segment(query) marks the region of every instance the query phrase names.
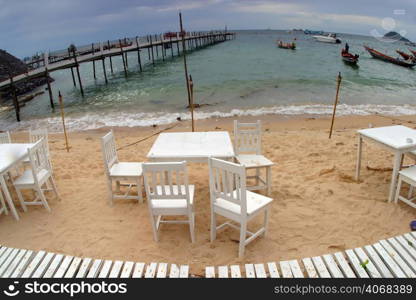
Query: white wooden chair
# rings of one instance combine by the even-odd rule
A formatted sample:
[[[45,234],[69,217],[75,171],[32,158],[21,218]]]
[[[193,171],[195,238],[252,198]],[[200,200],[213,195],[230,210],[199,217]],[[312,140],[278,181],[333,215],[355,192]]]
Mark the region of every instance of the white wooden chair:
[[[27,211],[26,205],[43,205],[50,212],[50,208],[44,194],[44,190],[50,190],[47,188],[41,188],[45,185],[46,186],[50,185],[55,194],[56,198],[59,199],[59,195],[57,191],[56,185],[52,175],[51,166],[47,152],[45,141],[43,138],[36,142],[34,146],[28,149],[31,168],[24,171],[22,175],[17,178],[13,183],[15,187],[20,203],[24,211]],[[24,189],[32,189],[35,193],[35,198],[30,201],[25,201],[21,192]]]
[[[191,241],[195,242],[195,236],[194,229],[195,225],[194,200],[194,185],[189,185],[188,180],[188,175],[186,166],[186,162],[168,162],[166,163],[144,163],[143,166],[144,181],[149,210],[153,231],[155,241],[158,242],[158,233],[161,223],[170,223],[189,224],[190,227]],[[162,220],[162,216],[186,216],[188,220]]]
[[[247,175],[247,179],[255,179],[255,185],[247,186],[248,191],[266,189],[267,195],[271,194],[272,179],[271,176],[271,168],[274,163],[262,155],[261,154],[261,124],[260,120],[255,123],[241,123],[235,119],[234,124],[234,145],[236,157],[236,161],[242,165],[248,170],[254,169],[257,173],[251,177]],[[265,179],[261,175],[261,170],[265,170]]]
[[[11,132],[7,131],[5,132],[1,132],[0,135],[0,144],[12,143],[10,133]]]
[[[29,129],[29,142],[31,143],[35,143],[41,139],[43,138],[45,141],[46,148],[48,157],[50,156],[50,152],[48,138],[48,132],[46,128],[42,129],[38,129],[32,130],[34,129]],[[23,160],[23,163],[27,165],[30,164],[29,157],[27,157],[27,158]]]
[[[416,208],[416,203],[414,202],[416,199],[413,195],[413,189],[416,185],[416,166],[411,166],[413,167],[406,168],[400,171],[399,170],[399,175],[397,187],[395,197],[395,203],[398,203],[398,200],[400,200],[412,207]],[[407,198],[403,196],[399,195],[402,187],[403,182],[409,184],[409,189]]]
[[[246,186],[246,174],[245,167],[234,163],[213,158],[209,158],[211,216],[211,242],[216,239],[216,231],[227,225],[240,230],[239,257],[244,257],[245,246],[259,236],[266,234],[267,230],[269,211],[270,205],[273,199],[253,192],[247,191]],[[254,233],[247,230],[247,223],[252,219],[262,213],[264,213],[264,221],[263,225],[258,231]],[[241,225],[237,226],[230,222],[226,222],[218,226],[216,224],[216,214],[220,215],[233,221]]]
[[[113,199],[133,199],[137,200],[141,203],[143,202],[142,193],[142,163],[136,162],[119,162],[117,155],[115,140],[112,129],[109,133],[102,137],[102,148],[104,159],[105,170],[108,181],[109,199],[110,204],[113,204]],[[120,186],[127,186],[127,190],[125,194],[120,195]],[[137,188],[137,195],[131,195],[131,190],[135,185]],[[116,185],[116,190],[113,189],[113,181]]]

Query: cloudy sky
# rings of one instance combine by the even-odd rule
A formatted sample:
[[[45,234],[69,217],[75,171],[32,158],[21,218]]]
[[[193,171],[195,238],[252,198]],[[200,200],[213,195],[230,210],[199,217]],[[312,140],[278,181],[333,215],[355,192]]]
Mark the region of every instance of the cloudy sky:
[[[381,34],[386,32],[385,28],[392,28],[403,33],[411,40],[416,40],[416,0],[351,0],[345,1],[331,0],[170,0],[0,0],[0,47],[19,57],[30,55],[37,51],[53,50],[66,48],[70,43],[83,44],[121,37],[178,30],[178,10],[182,11],[184,16],[185,30],[207,30],[221,28],[227,25],[229,29],[284,29],[299,28],[320,29],[328,31],[354,33],[368,35],[375,30]]]

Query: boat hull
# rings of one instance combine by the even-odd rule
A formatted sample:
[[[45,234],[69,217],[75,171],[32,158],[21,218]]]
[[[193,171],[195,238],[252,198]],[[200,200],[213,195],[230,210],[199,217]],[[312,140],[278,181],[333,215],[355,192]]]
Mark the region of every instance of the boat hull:
[[[326,36],[322,36],[316,35],[318,36],[313,36],[317,41],[326,43],[337,44],[341,43],[341,41],[340,39]]]
[[[397,59],[394,58],[384,54],[380,52],[366,46],[364,48],[368,51],[370,55],[374,58],[387,62],[397,65],[410,68],[414,67],[416,64],[416,63],[412,63]]]

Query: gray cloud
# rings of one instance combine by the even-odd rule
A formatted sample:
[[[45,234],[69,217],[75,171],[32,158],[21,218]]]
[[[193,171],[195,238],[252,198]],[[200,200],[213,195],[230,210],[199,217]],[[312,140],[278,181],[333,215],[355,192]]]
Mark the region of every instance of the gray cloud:
[[[199,30],[228,27],[233,29],[288,28],[310,28],[352,33],[369,34],[371,29],[381,29],[381,20],[386,17],[396,18],[398,29],[406,30],[410,38],[416,39],[416,2],[412,0],[385,1],[365,0],[334,1],[324,0],[283,0],[279,1],[263,0],[116,0],[62,0],[58,1],[48,0],[0,0],[0,47],[18,56],[30,55],[32,52],[65,48],[69,43],[86,44],[91,42],[116,38],[178,29],[177,11],[183,10],[186,29]],[[393,15],[395,9],[405,9],[406,15]]]

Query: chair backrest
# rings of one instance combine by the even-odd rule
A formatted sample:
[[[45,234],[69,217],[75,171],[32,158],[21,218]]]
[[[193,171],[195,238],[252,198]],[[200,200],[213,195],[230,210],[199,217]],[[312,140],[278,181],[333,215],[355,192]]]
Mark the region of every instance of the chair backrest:
[[[214,204],[218,198],[226,200],[240,206],[241,212],[245,215],[247,211],[246,190],[246,171],[244,166],[230,162],[214,158],[209,158],[209,166],[210,188],[211,204]]]
[[[260,120],[255,123],[240,123],[237,119],[234,122],[234,148],[236,154],[249,153],[261,154],[261,122]]]
[[[111,174],[110,173],[110,170],[113,165],[118,162],[118,160],[115,141],[114,135],[112,130],[104,136],[102,138],[102,148],[104,163],[107,175]]]
[[[143,163],[142,167],[143,171],[144,182],[147,198],[148,200],[157,199],[186,199],[189,207],[190,199],[187,166],[185,161],[183,162],[174,162],[152,163]]]
[[[50,166],[49,160],[44,139],[43,138],[38,141],[30,148],[28,148],[28,152],[29,158],[31,165],[31,170],[36,184],[37,184],[38,176],[37,176],[41,171],[45,170],[49,172],[51,171]]]
[[[11,138],[9,131],[5,131],[7,132],[1,132],[0,135],[0,144],[11,143],[12,143]]]
[[[35,130],[29,129],[29,139],[30,143],[35,143],[43,138],[44,139],[47,152],[47,153],[49,157],[49,149],[48,136],[48,132],[46,128],[42,129],[37,129]]]

